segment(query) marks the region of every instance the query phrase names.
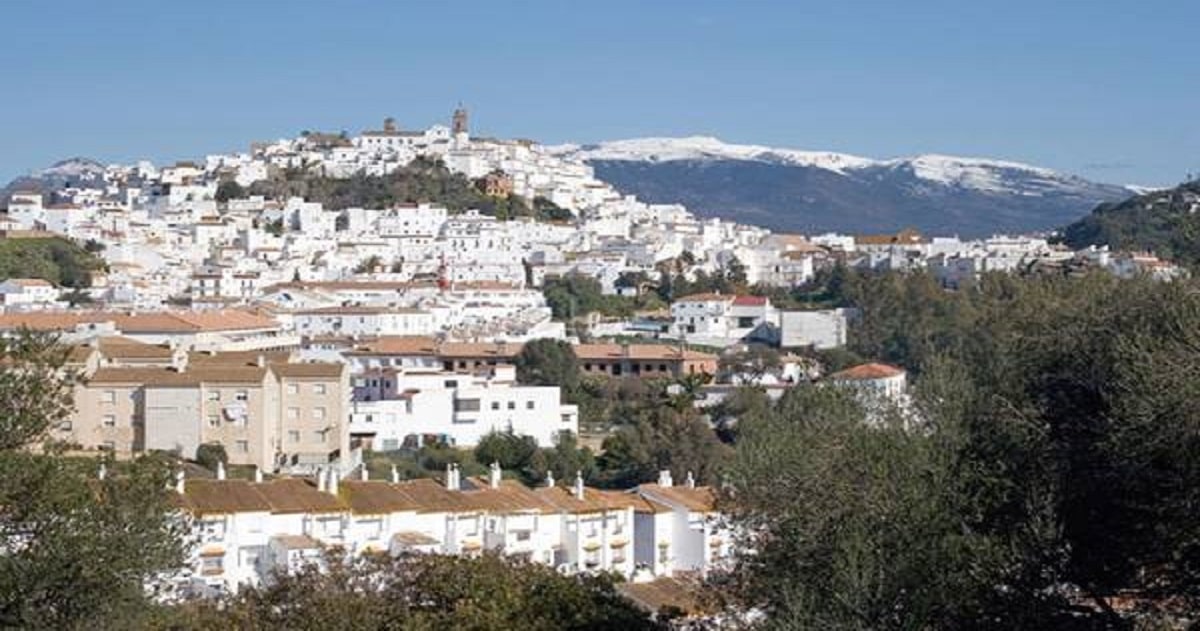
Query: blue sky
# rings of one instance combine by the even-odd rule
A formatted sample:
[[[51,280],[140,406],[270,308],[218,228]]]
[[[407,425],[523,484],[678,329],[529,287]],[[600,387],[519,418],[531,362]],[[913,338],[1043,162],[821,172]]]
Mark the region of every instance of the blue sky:
[[[125,162],[140,158],[165,161],[245,148],[250,141],[293,135],[304,129],[358,131],[393,115],[402,126],[421,127],[444,121],[460,100],[471,109],[474,132],[532,138],[548,143],[584,142],[650,135],[710,134],[729,141],[887,157],[931,152],[1016,159],[1114,183],[1171,184],[1200,169],[1200,65],[1195,44],[1200,2],[1143,0],[1115,1],[732,1],[678,0],[378,2],[234,1],[161,2],[11,0],[0,6],[4,26],[0,41],[0,180],[76,155]]]

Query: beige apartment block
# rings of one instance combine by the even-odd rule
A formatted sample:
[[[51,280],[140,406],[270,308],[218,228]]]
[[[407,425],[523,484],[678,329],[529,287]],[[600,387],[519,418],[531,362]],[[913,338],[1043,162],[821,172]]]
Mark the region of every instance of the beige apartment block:
[[[300,471],[329,466],[349,454],[347,409],[350,393],[348,368],[342,364],[293,362],[289,353],[223,352],[183,353],[167,347],[111,340],[74,354],[82,379],[75,389],[75,413],[55,429],[54,437],[86,450],[110,450],[120,457],[152,451],[169,451],[192,459],[202,444],[217,443],[223,446],[231,464],[258,466],[268,471]]]

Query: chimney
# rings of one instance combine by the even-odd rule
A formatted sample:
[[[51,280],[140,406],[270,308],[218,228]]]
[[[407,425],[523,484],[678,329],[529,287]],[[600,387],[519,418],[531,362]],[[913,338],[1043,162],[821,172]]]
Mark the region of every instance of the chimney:
[[[448,490],[456,490],[458,487],[455,481],[455,465],[451,463],[446,464],[445,479],[445,485]]]
[[[669,488],[673,486],[673,483],[670,470],[665,469],[664,470],[660,470],[658,480],[658,485],[665,488]]]
[[[695,488],[695,480],[692,472],[688,470],[686,480],[686,484],[688,488]]]
[[[360,476],[362,481],[369,481],[369,472],[368,468],[365,463],[361,467],[360,472]]]
[[[216,479],[222,481],[226,479],[226,470],[223,462],[218,460],[216,470]]]
[[[490,466],[489,475],[489,486],[494,489],[499,488],[502,477],[502,471],[499,463],[494,461]]]
[[[266,367],[266,359],[264,355],[258,354],[256,361],[256,365],[260,368]]]
[[[584,483],[581,471],[578,471],[574,482],[574,493],[576,498],[580,500],[584,500]]]
[[[327,492],[336,496],[338,493],[339,475],[336,469],[331,467],[328,472]]]
[[[326,492],[326,480],[325,471],[319,467],[316,471],[317,488],[321,492]]]
[[[397,467],[393,464],[391,467],[391,482],[394,484],[399,483],[400,479],[399,478],[399,473]]]
[[[263,475],[262,468],[255,464],[254,469],[254,483],[263,483]]]
[[[107,469],[106,464],[102,462],[99,466],[97,476],[100,481],[105,480],[107,475]]]
[[[181,469],[175,472],[175,491],[180,494],[184,494],[185,490],[185,473],[183,469]]]
[[[555,486],[556,482],[552,471],[547,471],[546,478],[546,485],[548,488],[552,488]]]

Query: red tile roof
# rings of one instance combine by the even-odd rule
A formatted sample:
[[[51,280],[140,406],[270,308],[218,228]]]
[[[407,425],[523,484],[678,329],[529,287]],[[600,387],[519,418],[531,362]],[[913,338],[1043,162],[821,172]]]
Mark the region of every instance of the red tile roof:
[[[866,363],[830,375],[830,379],[848,381],[881,379],[898,376],[905,373],[903,369],[880,363]]]

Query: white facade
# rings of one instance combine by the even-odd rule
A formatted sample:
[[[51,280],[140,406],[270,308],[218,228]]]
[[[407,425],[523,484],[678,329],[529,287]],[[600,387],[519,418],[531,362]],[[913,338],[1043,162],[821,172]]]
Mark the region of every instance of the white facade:
[[[578,432],[578,410],[576,406],[562,403],[560,388],[553,386],[522,386],[515,383],[515,369],[511,366],[496,366],[482,374],[411,372],[405,369],[390,368],[360,374],[353,378],[354,394],[350,422],[351,435],[370,439],[374,449],[393,450],[409,444],[415,447],[423,436],[435,436],[461,447],[472,447],[490,432],[509,432],[531,436],[543,447],[553,447],[561,432]]]

